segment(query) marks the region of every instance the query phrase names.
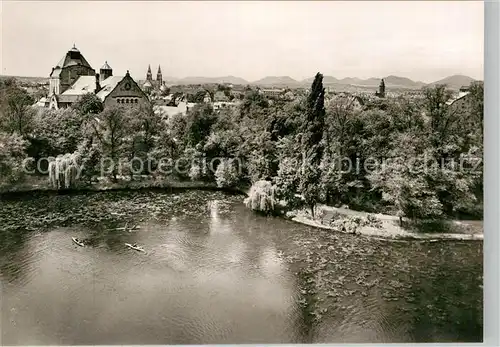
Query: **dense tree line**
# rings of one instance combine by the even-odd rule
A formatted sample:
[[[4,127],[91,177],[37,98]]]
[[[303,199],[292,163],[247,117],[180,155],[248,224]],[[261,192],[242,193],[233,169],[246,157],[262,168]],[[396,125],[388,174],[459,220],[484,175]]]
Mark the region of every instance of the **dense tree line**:
[[[466,108],[448,104],[452,95],[443,85],[425,89],[421,99],[391,98],[366,103],[362,109],[356,108],[351,98],[326,98],[321,76],[318,72],[308,94],[291,101],[278,100],[272,103],[256,90],[247,90],[239,106],[215,110],[208,104],[199,104],[189,110],[186,116],[179,115],[168,118],[154,112],[151,107],[128,109],[118,107],[104,109],[98,99],[90,93],[68,110],[38,110],[31,107],[33,100],[12,81],[2,82],[0,113],[0,168],[3,182],[22,179],[20,164],[25,157],[42,158],[74,153],[83,169],[81,181],[91,182],[103,168],[110,179],[117,179],[119,174],[132,176],[136,173],[162,175],[169,166],[178,178],[215,182],[220,186],[249,186],[260,181],[269,181],[273,189],[273,197],[291,206],[304,203],[313,213],[318,202],[333,205],[346,204],[353,208],[371,211],[383,211],[413,218],[441,218],[463,212],[478,215],[482,213],[483,90],[481,83],[471,85]],[[206,93],[201,90],[195,97],[198,102]],[[126,164],[123,171],[115,163],[119,160]]]

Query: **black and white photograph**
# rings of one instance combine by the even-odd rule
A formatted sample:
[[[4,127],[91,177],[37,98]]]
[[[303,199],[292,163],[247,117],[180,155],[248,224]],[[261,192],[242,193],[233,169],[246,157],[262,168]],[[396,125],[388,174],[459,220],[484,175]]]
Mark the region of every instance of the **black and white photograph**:
[[[483,303],[484,119],[485,4],[481,1],[0,1],[0,345],[7,346],[268,344],[365,343],[442,343],[483,342]]]

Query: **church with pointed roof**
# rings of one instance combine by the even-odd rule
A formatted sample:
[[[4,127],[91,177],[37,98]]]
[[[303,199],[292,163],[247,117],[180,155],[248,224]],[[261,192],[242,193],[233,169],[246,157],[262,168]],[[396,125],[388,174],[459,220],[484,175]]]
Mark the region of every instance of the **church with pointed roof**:
[[[158,67],[156,78],[156,80],[153,80],[153,76],[152,74],[151,67],[149,64],[148,69],[146,75],[146,81],[143,83],[142,88],[147,92],[159,91],[163,91],[167,88],[166,87],[165,81],[163,81],[161,69],[160,64]]]
[[[77,48],[73,46],[52,70],[49,79],[49,93],[44,106],[54,109],[69,107],[74,103],[82,96],[88,93],[95,93],[101,100],[105,107],[113,105],[120,105],[129,106],[149,103],[149,98],[129,74],[129,70],[124,76],[113,76],[113,71],[107,60],[97,74]]]

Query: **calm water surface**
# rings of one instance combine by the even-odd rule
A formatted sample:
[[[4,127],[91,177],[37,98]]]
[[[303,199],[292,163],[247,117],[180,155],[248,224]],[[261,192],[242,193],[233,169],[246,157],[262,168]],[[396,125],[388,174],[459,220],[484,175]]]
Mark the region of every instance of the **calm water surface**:
[[[397,273],[394,262],[399,261],[413,275],[405,279],[407,286],[400,291],[406,296],[413,292],[413,302],[387,301],[376,291],[343,299],[337,313],[319,325],[312,338],[299,303],[299,279],[284,255],[296,246],[293,241],[316,231],[281,219],[257,216],[246,209],[237,198],[213,192],[190,192],[173,194],[150,192],[106,193],[79,195],[43,195],[2,201],[0,221],[1,339],[3,345],[147,344],[350,342],[355,337],[364,342],[405,342],[425,340],[474,339],[478,328],[464,325],[478,322],[477,312],[461,304],[459,299],[470,300],[470,293],[482,294],[473,279],[481,277],[482,247],[480,243],[447,242],[445,246],[434,244],[391,243],[347,235],[340,235],[337,250],[346,257],[339,257],[339,277],[342,271],[353,274],[373,270],[381,279],[380,288],[402,274]],[[446,324],[437,327],[426,314],[444,300],[448,306]],[[351,254],[353,249],[371,250],[365,260]],[[126,248],[125,242],[143,245],[146,254]],[[71,237],[85,239],[89,246],[81,248],[71,242]],[[451,285],[461,280],[467,282],[466,291]],[[139,225],[137,230],[115,229],[125,226]],[[464,269],[460,262],[476,265]]]

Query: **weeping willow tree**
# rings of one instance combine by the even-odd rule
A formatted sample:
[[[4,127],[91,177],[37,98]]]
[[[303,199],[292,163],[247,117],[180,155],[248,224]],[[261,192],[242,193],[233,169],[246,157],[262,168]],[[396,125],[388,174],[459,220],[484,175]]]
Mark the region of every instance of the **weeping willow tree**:
[[[267,213],[271,213],[275,211],[276,205],[276,201],[274,195],[274,188],[271,182],[262,180],[254,183],[250,189],[248,196],[244,202],[247,207],[255,211]]]
[[[78,168],[77,163],[78,159],[78,155],[73,153],[74,154],[67,154],[59,156],[49,163],[49,180],[52,186],[57,189],[68,189],[74,186],[77,180],[78,174]]]

